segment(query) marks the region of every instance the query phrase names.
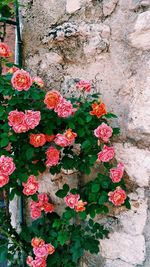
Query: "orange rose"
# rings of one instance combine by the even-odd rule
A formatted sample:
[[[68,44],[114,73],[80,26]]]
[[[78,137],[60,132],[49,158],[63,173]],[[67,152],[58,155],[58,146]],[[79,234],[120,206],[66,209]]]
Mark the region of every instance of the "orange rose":
[[[106,107],[104,103],[101,103],[99,104],[95,102],[95,103],[92,104],[92,109],[94,110],[90,111],[91,116],[92,115],[94,115],[98,117],[99,118],[103,115],[107,114]]]
[[[88,202],[84,202],[81,200],[80,199],[75,207],[75,211],[77,212],[81,212],[85,210],[85,206],[87,203]]]
[[[36,237],[32,239],[31,243],[32,247],[36,248],[39,247],[43,246],[45,243],[45,241],[43,239]]]
[[[46,143],[46,139],[44,134],[30,134],[30,144],[34,146],[34,147],[38,147],[42,146]]]
[[[67,131],[66,129],[65,135],[64,133],[65,137],[69,140],[67,141],[73,142],[75,138],[76,136],[77,138],[77,134],[73,132],[72,133],[72,129],[68,129]]]
[[[53,90],[49,92],[48,91],[45,97],[44,102],[46,104],[47,108],[51,110],[52,109],[56,108],[60,101],[62,97],[58,91]]]
[[[126,200],[127,196],[125,192],[121,187],[117,187],[115,191],[111,192],[108,193],[109,199],[110,203],[111,202],[116,206],[122,206],[120,205],[124,204],[125,200]]]

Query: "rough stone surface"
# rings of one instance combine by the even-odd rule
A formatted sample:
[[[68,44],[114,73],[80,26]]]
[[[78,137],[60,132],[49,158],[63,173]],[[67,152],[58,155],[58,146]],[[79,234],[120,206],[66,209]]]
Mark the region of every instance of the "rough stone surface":
[[[127,185],[131,202],[131,210],[118,209],[106,219],[108,226],[111,230],[110,239],[101,241],[102,254],[94,255],[86,254],[81,267],[150,267],[150,231],[149,227],[150,217],[150,208],[148,187],[150,180],[150,94],[149,86],[150,82],[150,0],[144,0],[50,0],[46,0],[42,3],[38,0],[34,1],[22,0],[22,17],[24,65],[30,70],[32,74],[41,76],[45,81],[47,89],[57,89],[66,96],[79,95],[75,88],[75,83],[80,79],[90,80],[92,84],[92,92],[100,92],[108,110],[116,113],[118,117],[114,125],[121,125],[121,135],[119,140],[115,140],[116,157],[118,161],[124,161],[127,178]],[[77,179],[72,180],[72,174],[53,177],[45,174],[41,183],[41,192],[47,191],[53,200],[54,196],[53,192],[62,186],[63,182],[67,180],[73,186],[77,183]],[[61,203],[58,203],[58,211],[61,212]],[[83,177],[85,183],[89,177]]]
[[[132,46],[138,48],[145,50],[149,50],[150,48],[150,11],[146,11],[138,15],[137,19],[135,24],[133,34],[132,32],[129,36],[129,40]]]
[[[125,233],[121,233],[113,232],[115,233],[111,234],[109,239],[102,240],[101,243],[101,247],[102,251],[101,252],[103,257],[114,260],[119,258],[121,260],[131,264],[141,264],[144,262],[145,250],[145,243],[143,235],[133,236],[130,235]]]

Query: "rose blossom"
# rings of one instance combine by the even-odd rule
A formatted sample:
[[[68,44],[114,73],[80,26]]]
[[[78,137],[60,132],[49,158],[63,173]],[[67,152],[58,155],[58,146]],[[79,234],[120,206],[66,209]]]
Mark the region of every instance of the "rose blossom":
[[[52,142],[54,140],[55,136],[56,135],[47,135],[46,133],[45,137],[47,142]]]
[[[67,101],[66,99],[62,98],[59,103],[54,110],[57,114],[58,116],[62,118],[66,118],[74,114],[76,110],[77,109],[74,109],[70,101],[69,100]]]
[[[0,57],[2,57],[6,58],[11,56],[12,54],[12,53],[9,47],[6,43],[0,42]]]
[[[26,183],[22,183],[23,187],[24,185],[23,193],[28,196],[28,195],[32,195],[35,194],[39,187],[39,183],[35,180],[35,176],[34,175],[30,175]]]
[[[42,87],[40,88],[44,87],[44,83],[42,79],[41,78],[37,76],[38,77],[35,77],[31,80],[40,87]]]
[[[120,205],[124,204],[126,197],[127,197],[125,192],[122,188],[121,190],[121,187],[117,187],[115,191],[111,192],[108,193],[109,199],[110,203],[111,202],[116,206],[122,206]]]
[[[66,133],[65,131],[64,135],[67,139],[70,146],[74,141],[77,136],[77,134],[71,131],[73,130],[69,128],[70,129],[66,130]]]
[[[48,252],[49,255],[53,254],[55,252],[55,248],[50,244],[46,244]]]
[[[10,157],[9,157],[2,155],[0,158],[0,175],[8,176],[12,174],[16,168],[12,158]],[[5,182],[7,179],[8,178],[5,178]]]
[[[85,210],[85,205],[88,203],[86,202],[81,201],[83,200],[79,200],[77,204],[76,206],[75,204],[75,211],[77,212],[81,212]]]
[[[98,153],[98,160],[103,162],[107,162],[111,160],[114,156],[115,154],[114,147],[112,146],[109,147],[105,145],[104,144],[103,149],[102,151]]]
[[[41,119],[41,115],[40,111],[26,110],[25,113],[25,121],[29,128],[32,129],[33,129],[37,126],[38,126],[39,123]]]
[[[64,199],[65,202],[67,206],[68,206],[72,209],[74,209],[77,204],[78,204],[78,199],[79,201],[80,195],[79,194],[75,194],[69,193]]]
[[[38,195],[39,204],[40,203],[44,204],[42,203],[44,202],[48,202],[48,197],[46,193],[42,193]]]
[[[27,265],[32,266],[33,258],[34,257],[28,256],[26,260]]]
[[[19,70],[15,71],[12,77],[11,81],[12,85],[16,90],[21,91],[25,90],[25,91],[29,90],[30,86],[31,88],[32,83],[32,79],[27,71],[25,71],[21,69],[22,70]]]
[[[9,176],[8,176],[1,174],[0,175],[0,187],[2,187],[8,183],[9,181]]]
[[[119,163],[116,168],[111,168],[110,171],[110,177],[112,181],[112,182],[116,183],[120,182],[121,179],[123,175],[124,171],[124,164],[123,163]]]
[[[103,115],[107,114],[106,107],[104,103],[99,103],[99,104],[95,102],[95,103],[92,104],[92,109],[94,110],[90,111],[91,116],[92,115],[98,116],[96,117],[99,118]]]
[[[31,242],[32,247],[36,248],[41,247],[45,244],[45,241],[43,239],[36,237],[32,239]]]
[[[33,251],[37,258],[41,258],[48,257],[49,251],[47,245],[48,244],[44,244],[43,246],[35,248],[33,248]]]
[[[42,207],[46,214],[48,213],[52,213],[54,210],[54,205],[50,203],[44,203]]]
[[[38,147],[42,146],[46,143],[46,139],[44,134],[30,134],[30,144],[34,146],[34,147]]]
[[[36,259],[32,261],[32,266],[35,267],[46,267],[46,259],[40,258],[36,258]]]
[[[60,151],[55,148],[52,146],[50,146],[46,152],[47,157],[46,166],[49,167],[54,166],[58,164],[60,155]]]
[[[112,136],[113,131],[111,127],[104,123],[101,124],[101,125],[97,127],[94,131],[94,135],[98,138],[101,138],[104,142],[108,142],[110,137]]]
[[[18,125],[24,123],[25,114],[24,113],[17,110],[12,110],[14,111],[9,112],[8,119],[8,124],[11,126]]]
[[[47,93],[45,96],[44,103],[46,104],[47,108],[51,110],[52,109],[56,108],[60,101],[62,97],[60,93],[57,91],[53,90],[48,92]]]
[[[91,86],[90,82],[84,80],[80,80],[76,85],[76,88],[80,90],[87,91],[85,92],[90,92],[91,90]]]
[[[20,133],[25,132],[29,130],[29,128],[25,121],[25,114],[23,112],[16,110],[9,112],[8,119],[8,123],[16,133]]]
[[[66,137],[62,134],[57,134],[55,139],[54,140],[55,144],[60,145],[58,146],[64,147],[68,146],[68,141]]]
[[[40,203],[35,202],[32,200],[31,200],[30,204],[30,208],[31,214],[30,212],[32,219],[36,220],[37,218],[41,217],[41,208],[39,204]]]

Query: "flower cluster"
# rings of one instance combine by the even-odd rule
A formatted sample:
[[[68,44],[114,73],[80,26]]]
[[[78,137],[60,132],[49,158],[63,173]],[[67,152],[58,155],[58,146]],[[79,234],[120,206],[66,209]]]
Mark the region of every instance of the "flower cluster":
[[[41,217],[41,212],[44,210],[46,214],[48,213],[52,213],[54,210],[54,205],[50,203],[49,204],[49,200],[47,194],[43,193],[42,193],[38,195],[38,201],[36,202],[32,200],[30,202],[30,208],[32,220],[33,218],[34,220],[40,217]]]
[[[65,202],[67,206],[71,208],[72,209],[73,209],[77,212],[81,212],[85,210],[85,205],[88,203],[86,202],[81,201],[83,200],[78,200],[80,199],[80,195],[79,194],[75,194],[69,193],[64,199]]]
[[[16,168],[12,158],[10,157],[9,157],[2,155],[0,158],[0,187],[2,187],[8,183],[9,181],[9,176],[13,173]]]
[[[54,140],[55,144],[60,145],[58,146],[64,147],[72,145],[74,141],[77,136],[77,134],[73,132],[72,133],[72,129],[67,129],[69,130],[66,130],[64,134],[57,134]]]
[[[35,259],[32,258],[34,257],[29,256],[27,257],[26,262],[28,266],[33,267],[45,267],[47,266],[46,261],[47,257],[55,252],[55,248],[50,244],[45,244],[45,241],[43,239],[35,237],[35,238],[32,239],[31,244],[33,248],[33,252],[35,256]]]
[[[46,105],[48,109],[53,110],[56,112],[59,117],[63,118],[67,118],[75,113],[76,110],[73,106],[69,100],[67,100],[64,98],[62,96],[58,91],[54,90],[47,92],[46,96],[45,97],[44,102]]]
[[[24,194],[28,196],[30,195],[34,195],[37,191],[39,188],[39,184],[36,180],[34,175],[30,175],[28,178],[28,179],[26,183],[22,183],[23,187],[24,187],[23,192]]]
[[[33,129],[39,124],[41,117],[40,111],[36,111],[30,110],[25,111],[25,113],[21,111],[15,110],[10,112],[9,111],[8,119],[8,123],[16,133],[22,133],[26,132],[31,129]]]

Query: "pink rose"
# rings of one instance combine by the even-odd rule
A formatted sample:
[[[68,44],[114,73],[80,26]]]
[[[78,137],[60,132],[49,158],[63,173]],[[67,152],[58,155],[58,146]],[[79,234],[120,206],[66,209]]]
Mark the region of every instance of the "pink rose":
[[[94,135],[98,138],[102,139],[104,142],[108,142],[110,137],[112,136],[113,131],[111,127],[104,123],[101,124],[101,125],[97,127],[94,131]]]
[[[39,126],[39,123],[41,119],[41,115],[40,111],[36,111],[28,110],[26,111],[25,112],[25,121],[28,126],[30,129],[34,129],[38,124]]]
[[[83,80],[81,80],[76,84],[76,88],[80,90],[87,91],[85,92],[90,92],[91,90],[91,83],[87,81]]]
[[[15,71],[12,77],[11,81],[12,85],[16,90],[21,91],[25,90],[25,91],[29,90],[30,86],[31,88],[32,83],[32,79],[27,71],[25,71],[21,69],[22,70],[19,70]]]
[[[122,188],[121,190],[121,187],[117,187],[115,191],[111,192],[108,193],[109,199],[110,203],[111,202],[116,206],[122,206],[120,205],[124,204],[126,197],[127,197],[125,192]]]
[[[25,122],[22,124],[15,125],[11,128],[15,131],[13,132],[20,133],[24,133],[28,131],[29,130],[28,126]]]
[[[35,77],[31,80],[40,87],[42,87],[40,88],[44,87],[44,83],[42,79],[41,78],[37,76],[38,77]]]
[[[58,116],[62,118],[66,118],[74,114],[76,110],[77,109],[74,109],[70,101],[69,100],[67,101],[66,99],[62,98],[54,110],[57,114]]]
[[[16,168],[12,158],[10,157],[9,157],[2,155],[0,158],[0,173],[1,175],[8,176],[12,174]],[[7,179],[8,178],[5,178],[5,182]]]
[[[59,161],[60,155],[60,151],[55,148],[52,146],[50,146],[46,152],[47,157],[46,166],[49,167],[57,165]]]
[[[113,146],[109,147],[105,145],[104,146],[102,151],[98,153],[98,160],[103,162],[107,162],[111,160],[115,155],[114,147]]]
[[[79,198],[80,200],[80,195],[79,194],[75,194],[69,193],[64,199],[65,202],[67,206],[68,206],[72,209],[76,208],[74,207],[77,206],[78,202]]]
[[[64,136],[66,135],[61,134],[57,134],[55,139],[54,140],[55,144],[56,144],[62,147],[66,147],[68,144],[68,139]]]
[[[34,175],[30,175],[27,181],[27,183],[22,183],[23,187],[24,185],[23,193],[28,196],[28,195],[32,195],[35,194],[39,187],[39,183],[35,180],[35,176]]]
[[[37,258],[41,258],[48,257],[49,252],[48,247],[45,243],[43,246],[35,248],[33,248],[33,251]]]
[[[46,260],[42,258],[36,258],[36,259],[32,261],[32,266],[35,267],[46,267]]]
[[[32,263],[33,261],[33,257],[29,256],[28,256],[26,260],[27,265],[32,266],[33,266]]]
[[[123,163],[119,163],[116,168],[111,168],[110,171],[110,177],[112,181],[112,182],[116,183],[120,182],[121,179],[123,175],[124,171],[124,164]]]
[[[16,110],[9,112],[8,119],[8,123],[9,125],[14,127],[14,126],[23,124],[24,122],[25,115],[24,113],[17,110]]]
[[[48,202],[48,197],[46,193],[42,193],[38,195],[38,197],[39,203]]]
[[[32,200],[31,200],[30,204],[30,208],[31,214],[30,212],[32,219],[36,220],[37,218],[41,217],[41,208],[39,204],[40,203],[35,202]]]
[[[0,175],[0,187],[2,187],[8,183],[9,181],[9,176],[8,176],[1,174]]]
[[[6,58],[11,56],[12,54],[12,53],[9,47],[6,43],[2,42],[0,42],[0,57]]]

